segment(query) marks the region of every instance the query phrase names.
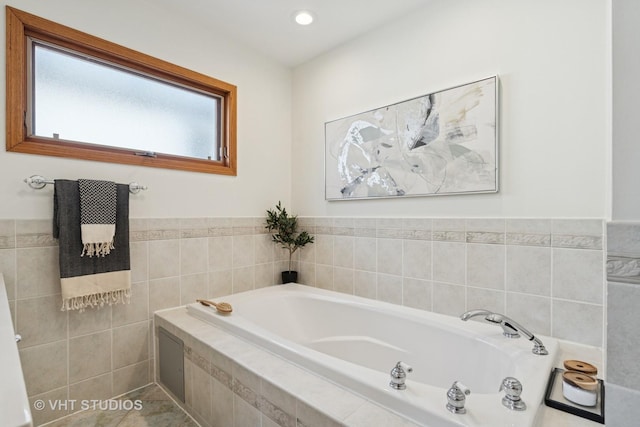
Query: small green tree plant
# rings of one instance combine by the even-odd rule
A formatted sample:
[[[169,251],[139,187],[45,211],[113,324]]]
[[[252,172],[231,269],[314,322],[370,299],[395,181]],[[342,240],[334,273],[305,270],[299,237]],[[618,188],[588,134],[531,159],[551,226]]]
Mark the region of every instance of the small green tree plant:
[[[272,232],[272,241],[288,251],[289,253],[289,260],[288,269],[292,272],[292,257],[295,252],[306,245],[314,242],[314,237],[310,235],[305,231],[298,232],[298,227],[297,216],[289,214],[279,201],[275,208],[267,210],[266,224],[265,228]]]

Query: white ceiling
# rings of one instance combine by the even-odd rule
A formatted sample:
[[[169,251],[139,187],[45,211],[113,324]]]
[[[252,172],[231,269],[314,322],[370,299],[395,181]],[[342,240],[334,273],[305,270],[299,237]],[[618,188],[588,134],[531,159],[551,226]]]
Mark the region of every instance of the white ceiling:
[[[214,26],[229,37],[262,53],[287,66],[296,66],[351,39],[359,36],[404,15],[425,6],[431,0],[154,0],[154,5],[161,5],[175,13],[179,13],[195,21]],[[314,12],[316,19],[310,26],[301,26],[294,23],[292,16],[297,10],[308,10]]]

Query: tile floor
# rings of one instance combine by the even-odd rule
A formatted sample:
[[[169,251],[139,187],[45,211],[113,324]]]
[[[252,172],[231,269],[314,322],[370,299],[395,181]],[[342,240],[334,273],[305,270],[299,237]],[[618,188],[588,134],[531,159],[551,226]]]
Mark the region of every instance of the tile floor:
[[[46,427],[176,427],[200,427],[197,423],[188,415],[156,384],[151,384],[121,397],[116,400],[128,400],[135,402],[130,405],[124,405],[123,409],[105,410],[88,410],[74,414],[46,425]],[[140,409],[124,409],[139,401]]]

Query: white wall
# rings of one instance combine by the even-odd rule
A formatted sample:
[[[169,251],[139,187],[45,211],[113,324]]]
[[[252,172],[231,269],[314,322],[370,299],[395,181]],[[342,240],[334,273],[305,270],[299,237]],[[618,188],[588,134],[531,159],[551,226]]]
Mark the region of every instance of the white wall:
[[[640,21],[640,3],[636,0],[613,0],[613,17],[614,21],[613,34],[613,220],[640,220],[640,142],[638,136],[638,116],[640,112],[639,102],[640,96],[640,56],[637,51],[640,43],[640,32],[638,28]]]
[[[50,178],[82,178],[107,179],[125,183],[135,181],[149,186],[149,190],[131,198],[131,217],[260,216],[278,200],[290,202],[291,121],[291,71],[251,50],[233,43],[224,36],[182,17],[178,11],[163,11],[150,0],[115,0],[105,1],[65,0],[48,1],[32,0],[11,0],[3,3],[37,15],[236,85],[238,89],[238,177],[232,177],[31,155],[10,153],[0,148],[0,218],[49,218],[52,210],[52,186],[36,192],[21,181],[32,174],[40,174]],[[3,64],[5,55],[4,26],[1,32],[0,57]],[[4,130],[5,112],[2,102],[0,121]],[[0,73],[3,77],[5,68],[2,64]],[[4,95],[5,87],[2,83],[0,91]]]
[[[608,187],[610,130],[609,60],[610,2],[606,0],[521,1],[505,0],[434,0],[420,11],[347,44],[295,69],[293,80],[293,206],[300,215],[363,216],[492,216],[525,217],[605,217]],[[326,202],[324,198],[324,122],[489,76],[496,74],[500,76],[500,193],[494,194],[382,200]]]

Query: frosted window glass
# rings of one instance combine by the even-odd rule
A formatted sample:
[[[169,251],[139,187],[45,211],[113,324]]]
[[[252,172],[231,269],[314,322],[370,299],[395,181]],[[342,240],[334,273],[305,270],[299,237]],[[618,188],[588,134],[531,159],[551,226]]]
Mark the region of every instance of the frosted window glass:
[[[219,160],[219,138],[218,119],[221,101],[218,97],[190,90],[155,79],[35,43],[33,47],[33,112],[32,135],[138,150],[205,159]]]

